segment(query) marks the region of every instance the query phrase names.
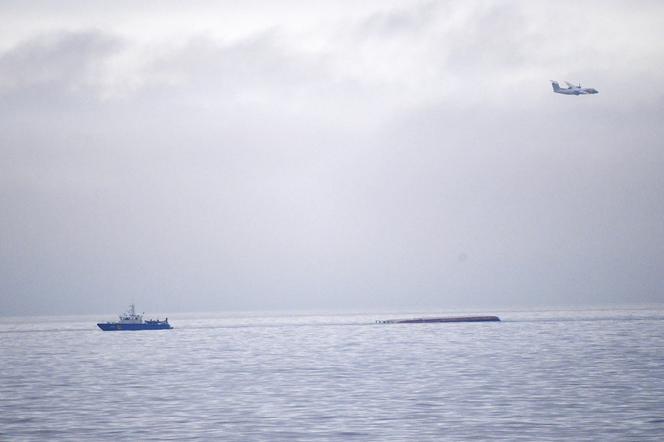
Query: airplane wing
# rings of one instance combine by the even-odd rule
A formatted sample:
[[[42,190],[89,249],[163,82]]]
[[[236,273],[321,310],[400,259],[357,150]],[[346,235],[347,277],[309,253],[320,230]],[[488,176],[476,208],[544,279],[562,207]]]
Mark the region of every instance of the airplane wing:
[[[565,82],[569,88],[576,88],[581,86],[579,85],[580,86],[575,85],[568,81],[565,81]]]

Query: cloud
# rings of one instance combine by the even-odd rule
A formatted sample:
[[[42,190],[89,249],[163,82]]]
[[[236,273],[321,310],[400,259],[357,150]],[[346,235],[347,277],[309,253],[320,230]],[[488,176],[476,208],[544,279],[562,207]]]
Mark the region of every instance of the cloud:
[[[661,33],[635,11],[616,32],[621,36],[641,25],[634,40],[608,40],[610,20],[626,11],[615,4],[597,20],[584,13],[570,17],[556,7],[451,2],[371,6],[360,13],[338,12],[335,20],[319,25],[285,23],[231,38],[204,32],[145,41],[109,28],[41,32],[0,53],[0,202],[6,213],[0,220],[0,300],[7,311],[35,311],[35,305],[114,311],[118,292],[172,309],[444,307],[463,304],[492,305],[661,300],[658,289],[663,215],[662,93],[634,86],[662,72],[652,37]],[[563,97],[552,94],[547,81],[553,75],[579,77],[601,91],[594,97]],[[622,66],[623,53],[638,64]]]
[[[143,72],[149,79],[146,83],[163,83],[170,92],[181,96],[186,95],[188,100],[195,99],[203,107],[215,107],[235,106],[260,108],[278,106],[283,109],[292,108],[305,101],[310,102],[320,100],[325,91],[324,84],[332,87],[323,56],[308,55],[283,45],[278,32],[274,31],[259,34],[231,43],[218,42],[202,36],[188,41],[183,45],[153,60]]]
[[[98,86],[105,73],[105,64],[109,58],[121,50],[121,43],[116,39],[97,31],[86,31],[84,32],[60,32],[41,35],[20,44],[0,56],[0,92],[5,94],[36,89],[42,91],[73,93],[83,93]]]

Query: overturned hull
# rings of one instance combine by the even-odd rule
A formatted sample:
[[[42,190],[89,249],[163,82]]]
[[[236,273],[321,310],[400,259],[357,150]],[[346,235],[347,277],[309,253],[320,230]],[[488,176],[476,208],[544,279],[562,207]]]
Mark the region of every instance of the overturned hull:
[[[500,321],[500,318],[496,316],[462,316],[460,317],[442,317],[424,318],[402,319],[376,320],[376,323],[383,324],[394,324],[417,323],[447,323],[470,322],[495,322]]]

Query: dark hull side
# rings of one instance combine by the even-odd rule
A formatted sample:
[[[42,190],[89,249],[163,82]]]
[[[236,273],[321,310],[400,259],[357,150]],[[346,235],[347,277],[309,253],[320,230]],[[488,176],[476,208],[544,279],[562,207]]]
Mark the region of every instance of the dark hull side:
[[[385,324],[423,323],[446,323],[469,322],[495,322],[501,320],[496,316],[468,316],[466,317],[449,317],[427,318],[404,319],[386,320],[381,320],[375,322]]]
[[[157,330],[172,329],[171,325],[167,323],[155,323],[131,324],[109,323],[97,323],[98,327],[104,331],[125,331],[148,330]]]

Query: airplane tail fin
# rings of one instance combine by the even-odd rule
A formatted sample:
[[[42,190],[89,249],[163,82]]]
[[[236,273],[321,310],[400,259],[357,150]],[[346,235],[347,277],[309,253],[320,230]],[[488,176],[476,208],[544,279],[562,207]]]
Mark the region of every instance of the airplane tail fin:
[[[553,80],[551,80],[552,87],[554,92],[558,92],[560,90],[560,86],[558,82]]]

